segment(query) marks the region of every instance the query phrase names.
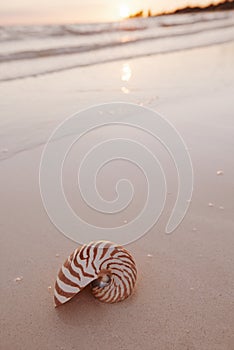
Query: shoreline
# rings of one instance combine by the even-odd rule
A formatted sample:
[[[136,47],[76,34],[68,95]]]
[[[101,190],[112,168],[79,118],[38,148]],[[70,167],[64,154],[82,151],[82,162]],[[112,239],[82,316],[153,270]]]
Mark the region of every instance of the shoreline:
[[[124,58],[114,59],[112,60],[102,61],[94,63],[86,64],[58,69],[53,71],[45,72],[37,74],[33,74],[25,76],[21,76],[13,78],[0,79],[0,84],[7,82],[26,79],[29,78],[36,78],[42,76],[59,73],[61,72],[73,70],[79,68],[83,68],[101,65],[111,63],[117,62],[125,60],[134,60],[140,58],[156,56],[161,55],[165,55],[178,52],[188,51],[210,47],[223,45],[234,42],[234,38],[230,38],[232,39],[229,39],[218,42],[191,47],[182,48],[173,50],[147,54],[140,54],[137,56],[128,56]]]
[[[78,67],[82,68],[124,60],[129,60],[137,58],[154,56],[197,48],[206,47],[234,41],[234,11],[227,14],[211,14],[205,18],[199,15],[192,18],[186,16],[171,20],[167,19],[163,20],[157,19],[143,23],[137,20],[132,23],[126,23],[87,26],[87,24],[67,27],[59,26],[55,27],[51,26],[45,27],[39,26],[34,34],[30,34],[33,29],[21,28],[19,37],[16,29],[2,27],[2,36],[9,39],[1,41],[1,48],[0,63],[1,69],[0,82],[10,81],[27,77],[34,77],[74,69]]]
[[[21,79],[16,79],[12,81],[7,81],[2,84],[0,82],[0,94],[2,91],[2,96],[9,94],[3,90],[13,88],[15,94],[21,83],[26,84],[26,86],[41,85],[47,80],[52,84],[54,80],[62,81],[68,74],[71,78],[74,72],[75,76],[81,72],[84,78],[87,71],[96,72],[101,75],[101,71],[107,67],[111,72],[111,66],[115,70],[122,68],[117,68],[125,65],[126,60],[119,60],[121,61],[108,62],[103,64],[84,67],[78,67],[71,69],[67,69],[63,71],[50,74],[40,75],[36,77],[29,77]],[[48,139],[49,135],[46,129],[46,126],[40,125],[40,129],[42,130],[42,135],[38,134],[34,134],[36,138],[29,144],[22,144],[23,139],[25,139],[25,130],[23,135],[17,140],[18,136],[16,132],[11,133],[9,129],[11,140],[15,139],[13,144],[4,144],[4,137],[0,143],[0,162],[3,162],[14,157],[23,152],[27,152],[44,146]],[[197,55],[202,54],[204,55],[211,50],[216,54],[223,48],[230,48],[234,47],[234,42],[226,43],[179,51],[164,54],[147,56],[137,58],[129,60],[127,60],[128,64],[134,63],[134,65],[141,67],[143,62],[147,60],[151,63],[157,60],[159,63],[162,57],[170,61],[170,57],[175,57],[175,60],[181,57],[190,56],[194,53]],[[117,101],[128,101],[132,103],[142,104],[154,109],[156,100],[154,97],[150,98],[148,102],[135,97],[133,92],[128,85],[132,84],[121,82],[124,87],[119,86],[120,93],[118,97]],[[9,126],[16,121],[17,128],[20,129],[28,126],[26,120],[22,119],[19,124],[17,120],[14,121],[10,116],[9,122]],[[64,112],[64,118],[72,115],[78,111],[73,109],[72,109],[68,115]],[[79,91],[83,94],[89,94],[89,89],[82,89]],[[6,134],[7,130],[4,130],[4,122],[2,128],[2,135]],[[81,109],[84,109],[90,106],[81,104]],[[35,128],[32,124],[31,132],[35,133]],[[99,100],[97,98],[94,104],[99,104]],[[206,85],[209,89],[209,83],[207,80]],[[29,123],[33,123],[34,123],[35,119]],[[107,102],[112,100],[108,98]],[[55,128],[56,124],[57,123],[53,123]],[[176,79],[174,83],[176,85]],[[14,144],[16,140],[18,142]]]

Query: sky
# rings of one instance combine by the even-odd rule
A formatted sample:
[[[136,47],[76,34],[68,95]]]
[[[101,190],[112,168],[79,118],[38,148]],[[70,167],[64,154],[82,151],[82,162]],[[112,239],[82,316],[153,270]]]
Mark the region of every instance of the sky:
[[[153,13],[158,13],[164,11],[170,11],[182,7],[190,5],[191,6],[199,5],[204,6],[211,3],[211,0],[9,0],[0,2],[0,25],[7,24],[34,24],[57,23],[95,22],[117,21],[131,13],[134,13],[143,9],[146,11],[150,8]],[[213,2],[219,2],[218,0],[214,0]]]

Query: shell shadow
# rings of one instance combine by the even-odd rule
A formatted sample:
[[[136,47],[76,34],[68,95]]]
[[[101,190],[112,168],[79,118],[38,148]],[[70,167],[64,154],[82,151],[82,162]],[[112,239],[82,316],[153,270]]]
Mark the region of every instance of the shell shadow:
[[[68,302],[54,309],[59,320],[59,321],[67,325],[76,326],[78,327],[82,325],[82,327],[89,326],[91,321],[95,318],[95,322],[99,322],[107,315],[113,312],[113,308],[117,306],[120,303],[114,304],[106,304],[97,300],[93,296],[89,287],[87,287],[75,296]]]

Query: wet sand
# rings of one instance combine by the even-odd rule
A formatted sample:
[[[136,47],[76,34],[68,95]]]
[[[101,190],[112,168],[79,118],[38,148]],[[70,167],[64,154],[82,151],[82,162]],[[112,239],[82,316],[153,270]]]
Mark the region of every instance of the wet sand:
[[[233,208],[234,178],[233,154],[234,144],[234,107],[233,103],[234,87],[234,73],[233,69],[234,47],[234,43],[164,55],[108,64],[0,84],[1,104],[1,150],[7,159],[0,161],[1,263],[1,348],[5,350],[46,349],[100,349],[225,350],[234,350],[234,231]],[[148,106],[158,111],[174,124],[186,142],[193,162],[195,180],[193,198],[188,212],[182,223],[172,235],[166,235],[164,231],[177,192],[175,172],[162,151],[161,157],[169,185],[169,192],[164,213],[155,227],[141,239],[127,246],[136,259],[139,273],[137,287],[133,296],[122,303],[111,305],[106,305],[95,300],[87,289],[67,304],[55,309],[53,303],[53,288],[58,268],[77,245],[60,233],[51,223],[42,205],[39,188],[38,174],[42,147],[35,144],[45,141],[58,123],[76,111],[94,104],[118,100],[127,101]],[[69,166],[66,170],[68,195],[77,206],[69,181],[74,175]],[[121,80],[123,64],[129,64],[131,76],[128,82]],[[111,188],[112,182],[104,180],[99,183],[103,190]],[[151,140],[145,136],[145,143],[152,144]],[[223,175],[217,175],[217,170],[223,170]],[[134,179],[139,186],[141,177]],[[141,202],[141,194],[135,199]],[[84,150],[89,142],[83,143]],[[36,147],[29,148],[34,142]]]

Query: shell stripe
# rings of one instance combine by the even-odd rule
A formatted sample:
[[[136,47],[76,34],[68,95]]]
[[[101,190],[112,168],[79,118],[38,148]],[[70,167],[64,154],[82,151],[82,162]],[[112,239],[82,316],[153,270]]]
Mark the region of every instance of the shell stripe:
[[[79,278],[73,276],[68,269],[65,268],[64,265],[63,265],[58,275],[59,279],[65,283],[71,286],[81,288],[79,284],[80,279],[77,279]]]

